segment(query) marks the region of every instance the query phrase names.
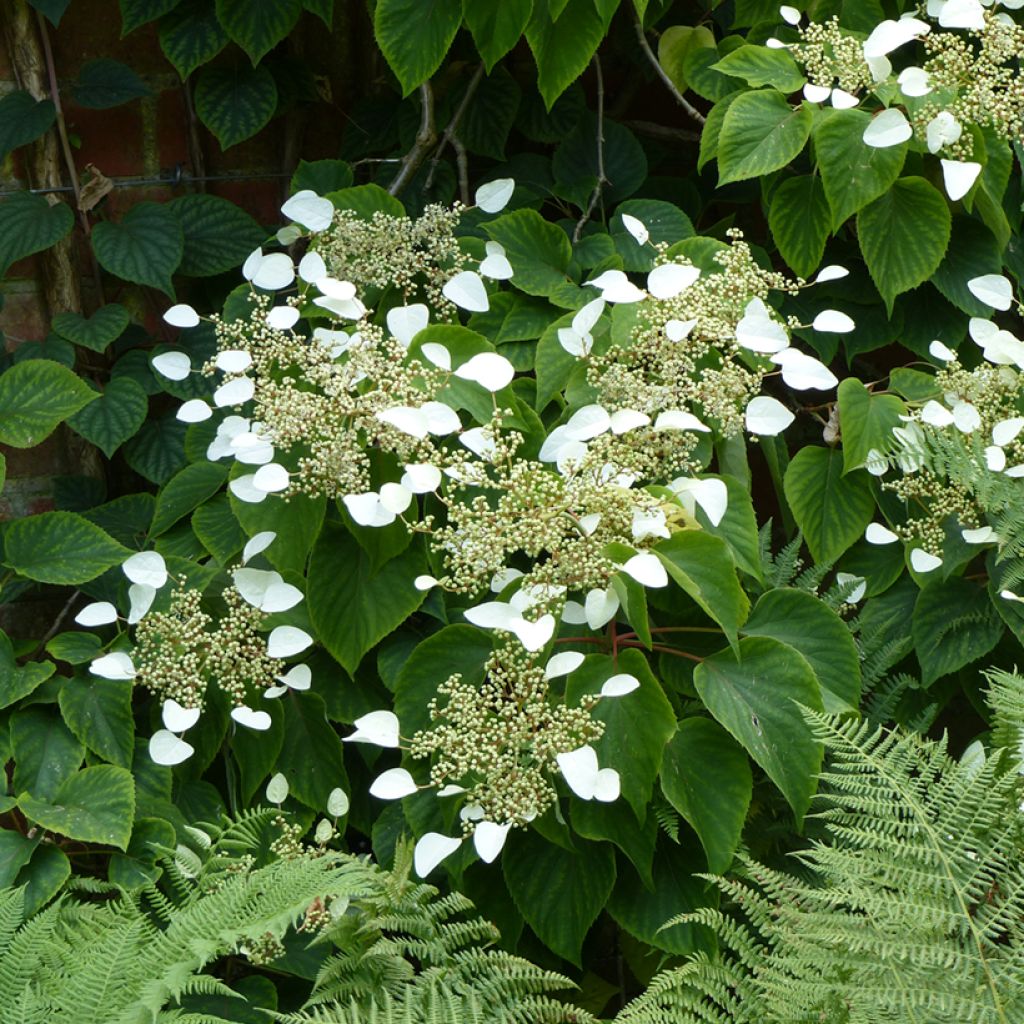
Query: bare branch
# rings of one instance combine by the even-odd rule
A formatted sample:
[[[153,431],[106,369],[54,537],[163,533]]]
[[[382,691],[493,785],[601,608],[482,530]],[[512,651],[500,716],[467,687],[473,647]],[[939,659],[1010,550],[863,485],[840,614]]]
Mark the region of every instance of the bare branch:
[[[604,86],[602,69],[598,55],[595,53],[593,60],[597,82],[597,156],[598,172],[596,184],[585,212],[577,223],[573,233],[572,239],[574,243],[579,241],[582,231],[592,215],[602,195],[604,185],[608,183],[605,172],[604,157]]]
[[[420,85],[421,109],[421,123],[413,146],[403,159],[398,172],[387,191],[392,195],[398,195],[411,181],[425,160],[427,155],[438,139],[435,124],[433,92],[429,81]]]
[[[646,135],[650,137],[676,141],[700,142],[701,137],[700,133],[692,130],[675,128],[643,120],[626,120],[621,123],[635,133]]]
[[[429,188],[433,182],[439,162],[446,145],[452,144],[458,156],[458,149],[455,144],[457,140],[457,129],[473,95],[477,89],[483,77],[485,68],[481,62],[468,85],[465,92],[458,106],[452,116],[431,159],[430,168],[425,187]],[[464,199],[467,205],[469,201]]]
[[[645,33],[642,20],[634,7],[634,21],[639,43],[644,54],[656,73],[672,94],[676,101],[689,116],[703,127],[707,119],[682,95],[660,63],[651,48]]]

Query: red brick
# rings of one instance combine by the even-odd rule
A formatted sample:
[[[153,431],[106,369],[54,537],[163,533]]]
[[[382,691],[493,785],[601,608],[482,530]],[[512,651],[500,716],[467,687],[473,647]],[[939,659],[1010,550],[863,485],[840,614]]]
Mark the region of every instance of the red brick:
[[[113,109],[95,110],[69,105],[65,112],[69,132],[78,135],[81,145],[75,152],[75,161],[81,173],[89,162],[95,164],[100,171],[108,176],[127,176],[141,174],[144,166],[141,105],[136,101]]]
[[[13,349],[22,341],[40,340],[48,334],[49,325],[42,297],[36,281],[17,286],[6,284],[4,288],[4,303],[0,313],[0,329],[4,333],[7,350]]]
[[[162,170],[172,170],[176,164],[181,163],[187,168],[190,162],[189,155],[187,114],[181,89],[173,88],[162,91],[157,99],[157,120],[156,131],[158,143],[158,159]]]

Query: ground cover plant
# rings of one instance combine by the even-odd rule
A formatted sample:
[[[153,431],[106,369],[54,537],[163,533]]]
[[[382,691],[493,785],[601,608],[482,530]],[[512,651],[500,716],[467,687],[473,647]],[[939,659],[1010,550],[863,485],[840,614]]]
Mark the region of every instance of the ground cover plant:
[[[273,224],[215,195],[190,192],[118,213],[21,192],[0,201],[2,266],[76,241],[110,302],[56,312],[47,338],[13,347],[0,376],[0,442],[18,449],[74,434],[103,452],[93,479],[56,489],[55,508],[4,523],[0,697],[0,1019],[159,1021],[413,1022],[1016,1021],[1022,1012],[1024,641],[1024,343],[1019,336],[1023,3],[637,0],[379,0],[373,4],[120,1],[126,36],[156,21],[160,47],[193,94],[198,121],[228,149],[315,100],[294,82],[317,71],[286,54],[300,18],[373,31],[379,75],[363,87],[336,157],[298,162]],[[56,77],[49,98],[18,91],[0,101],[7,151],[65,128]],[[133,102],[134,71],[109,60],[102,103]],[[57,613],[43,633],[18,632],[18,608],[52,597]],[[67,0],[33,0],[41,33],[59,31]]]

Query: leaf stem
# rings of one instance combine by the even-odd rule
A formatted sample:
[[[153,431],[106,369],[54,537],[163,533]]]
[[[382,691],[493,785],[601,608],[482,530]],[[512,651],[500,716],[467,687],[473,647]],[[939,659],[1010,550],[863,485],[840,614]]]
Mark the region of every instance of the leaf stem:
[[[706,117],[702,114],[684,97],[662,66],[653,52],[647,39],[640,14],[634,6],[633,13],[637,36],[642,51],[658,76],[670,91],[676,101],[690,117],[702,126],[706,123]]]

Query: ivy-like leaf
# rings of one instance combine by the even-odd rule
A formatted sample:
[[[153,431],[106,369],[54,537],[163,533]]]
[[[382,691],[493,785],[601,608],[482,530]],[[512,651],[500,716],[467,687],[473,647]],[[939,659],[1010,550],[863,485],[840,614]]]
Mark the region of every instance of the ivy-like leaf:
[[[110,381],[96,399],[69,419],[68,424],[80,435],[101,449],[108,458],[126,441],[135,435],[144,423],[148,407],[148,398],[143,389],[131,378],[119,377]]]
[[[171,276],[180,264],[184,249],[182,230],[177,218],[167,206],[151,202],[142,202],[131,208],[118,223],[107,221],[96,224],[92,233],[92,244],[98,260],[106,270],[128,281],[157,288],[173,299],[174,295]]]
[[[184,241],[184,250],[178,273],[195,277],[207,277],[233,269],[240,265],[252,250],[264,241],[266,233],[246,211],[231,201],[212,195],[197,194],[177,197],[166,205],[179,219]]]
[[[0,375],[0,443],[19,448],[29,448],[41,443],[57,426],[61,421],[73,415],[96,399],[96,394],[84,381],[66,367],[47,359],[33,359],[18,363]]]
[[[892,429],[902,424],[901,417],[907,413],[907,407],[901,399],[894,395],[872,394],[857,378],[847,378],[840,383],[837,391],[843,443],[844,474],[865,466],[870,450],[885,452],[891,449],[893,440]]]
[[[120,6],[122,22],[122,38],[139,27],[165,15],[176,8],[182,0],[120,0]]]
[[[156,508],[149,532],[151,537],[156,537],[164,533],[178,521],[219,490],[227,478],[228,470],[225,465],[203,461],[187,466],[170,479],[164,486],[157,497]]]
[[[277,89],[272,73],[264,66],[248,67],[240,64],[234,67],[204,67],[197,80],[195,95],[196,112],[206,127],[212,131],[223,148],[228,148],[254,135],[269,122],[276,109],[278,97]]]
[[[752,87],[771,86],[785,94],[796,92],[803,84],[806,78],[795,61],[786,51],[753,45],[741,45],[712,66],[713,70],[744,81]]]
[[[408,95],[437,70],[445,56],[461,23],[463,6],[461,0],[378,0],[374,16],[375,39],[400,84],[404,95]]]
[[[75,513],[63,511],[52,511],[17,520],[10,524],[5,535],[4,563],[21,575],[39,582],[67,585],[76,585],[87,582],[127,558],[130,551],[97,526]]]
[[[0,163],[13,150],[35,140],[54,124],[56,113],[54,105],[50,99],[36,100],[27,92],[19,90],[9,93],[0,100]]]
[[[183,80],[199,67],[213,59],[227,44],[229,39],[217,16],[215,7],[206,0],[186,0],[161,22],[159,37],[160,46],[165,56],[174,66]]]
[[[72,93],[76,103],[81,106],[92,109],[109,109],[150,94],[150,90],[134,70],[121,62],[108,58],[98,58],[87,62],[81,68],[78,78],[72,86]]]
[[[464,18],[477,50],[485,65],[486,70],[489,75],[497,62],[514,47],[524,33],[534,6],[533,0],[503,0],[499,4],[489,0],[464,0]]]
[[[488,236],[504,246],[507,257],[513,268],[516,287],[530,295],[548,296],[568,281],[568,269],[573,255],[569,239],[563,230],[543,218],[535,210],[521,209],[504,215],[482,225]]]
[[[216,9],[219,20],[231,39],[245,51],[255,65],[292,30],[302,10],[301,0],[216,0]]]
[[[131,320],[128,311],[118,303],[109,303],[99,308],[91,317],[85,317],[79,313],[69,312],[57,314],[52,321],[53,329],[62,337],[76,344],[97,352],[104,352],[108,345],[121,336]]]
[[[59,706],[65,722],[77,738],[91,751],[110,762],[125,768],[130,768],[134,749],[135,726],[132,711],[132,697],[133,685],[130,680],[110,680],[90,675],[69,680],[62,688],[59,697]]]
[[[16,261],[50,247],[62,239],[71,231],[74,224],[74,214],[65,203],[59,202],[51,206],[43,196],[22,191],[4,200],[0,205],[0,279]]]

